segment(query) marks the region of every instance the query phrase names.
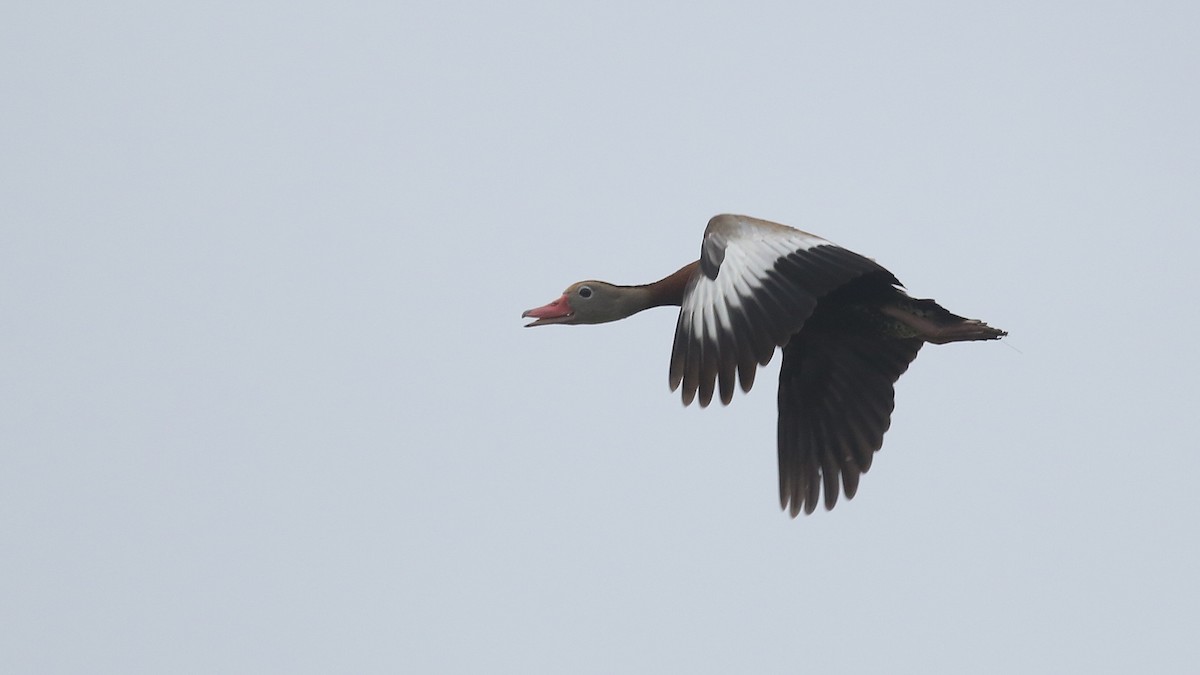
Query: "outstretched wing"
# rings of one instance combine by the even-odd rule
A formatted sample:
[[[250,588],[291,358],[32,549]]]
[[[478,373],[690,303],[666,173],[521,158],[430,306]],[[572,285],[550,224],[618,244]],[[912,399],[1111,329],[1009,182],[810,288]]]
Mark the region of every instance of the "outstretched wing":
[[[870,468],[874,452],[880,448],[894,407],[894,384],[916,356],[924,341],[919,338],[893,338],[860,332],[827,331],[811,326],[799,334],[785,348],[778,393],[778,451],[781,506],[796,517],[802,509],[811,514],[817,506],[823,485],[825,508],[832,509],[839,495],[839,478],[847,500],[855,495],[860,476]]]
[[[779,224],[744,216],[720,215],[711,219],[705,231],[699,270],[685,289],[676,330],[670,366],[670,384],[673,391],[681,385],[684,405],[690,404],[699,392],[701,407],[709,404],[718,385],[722,403],[730,403],[737,378],[744,392],[751,390],[757,366],[768,364],[777,347],[783,347],[803,326],[821,297],[864,274],[877,274],[888,283],[898,283],[890,273],[871,260],[814,235]]]

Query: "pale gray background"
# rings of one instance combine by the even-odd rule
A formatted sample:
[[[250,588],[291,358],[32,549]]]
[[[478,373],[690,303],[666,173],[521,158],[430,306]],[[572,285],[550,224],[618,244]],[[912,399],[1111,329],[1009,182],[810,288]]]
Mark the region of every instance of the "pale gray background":
[[[0,665],[2,673],[612,673],[616,672],[897,673],[1195,672],[1200,661],[1196,313],[1200,162],[1200,6],[1193,2],[817,3],[115,3],[7,3],[0,13]],[[856,500],[793,522],[776,503],[774,364],[730,408],[684,409],[665,383],[675,313],[663,309],[603,327],[522,329],[518,316],[582,277],[646,283],[695,258],[707,218],[731,210],[805,227],[890,266],[914,293],[1011,331],[1010,342],[927,347],[898,387],[895,422]]]

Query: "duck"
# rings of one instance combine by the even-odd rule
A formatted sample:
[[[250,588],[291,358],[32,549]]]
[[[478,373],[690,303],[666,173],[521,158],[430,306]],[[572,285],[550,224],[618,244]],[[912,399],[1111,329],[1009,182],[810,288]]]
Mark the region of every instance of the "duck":
[[[621,320],[653,307],[679,307],[669,367],[669,388],[681,391],[682,404],[706,407],[716,398],[728,406],[738,386],[749,394],[758,368],[769,364],[777,350],[783,351],[778,384],[777,446],[780,507],[794,517],[813,513],[822,501],[826,510],[833,509],[841,495],[852,500],[882,443],[894,409],[894,385],[925,344],[998,340],[1008,332],[950,312],[933,300],[910,297],[895,276],[875,261],[808,232],[746,215],[721,214],[712,218],[705,229],[699,259],[650,284],[619,285],[597,280],[576,281],[552,302],[523,312],[522,317],[534,319],[526,327],[599,324]]]

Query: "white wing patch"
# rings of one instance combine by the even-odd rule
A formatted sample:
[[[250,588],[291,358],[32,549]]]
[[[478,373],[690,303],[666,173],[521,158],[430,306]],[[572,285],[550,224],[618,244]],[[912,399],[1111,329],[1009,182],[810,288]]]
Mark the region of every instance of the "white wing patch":
[[[706,229],[700,268],[685,290],[673,349],[670,382],[673,391],[682,383],[684,403],[689,403],[699,391],[701,405],[707,405],[719,383],[722,401],[728,403],[732,396],[735,372],[740,374],[744,391],[753,383],[755,366],[768,363],[776,348],[784,345],[794,331],[800,329],[819,297],[831,289],[804,288],[797,280],[782,278],[776,266],[780,259],[824,245],[848,254],[821,237],[775,223],[742,216],[723,215],[713,218]],[[847,280],[862,272],[843,269]]]
[[[792,228],[745,217],[718,216],[714,221],[720,218],[737,218],[730,226],[706,233],[706,237],[720,237],[725,241],[724,257],[715,280],[698,273],[696,282],[685,295],[682,310],[694,336],[715,338],[718,333],[717,316],[726,331],[731,330],[733,325],[729,315],[730,308],[739,309],[748,299],[761,292],[768,274],[779,259],[797,251],[804,251],[820,245],[832,245],[828,240]]]

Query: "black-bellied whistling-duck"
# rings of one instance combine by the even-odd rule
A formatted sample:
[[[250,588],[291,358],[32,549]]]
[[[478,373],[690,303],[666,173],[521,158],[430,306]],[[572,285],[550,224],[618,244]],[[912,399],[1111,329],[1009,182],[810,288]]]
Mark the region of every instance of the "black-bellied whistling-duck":
[[[784,349],[778,393],[778,451],[781,506],[794,516],[815,511],[823,485],[826,509],[836,505],[840,483],[848,500],[856,494],[860,476],[867,471],[888,427],[894,404],[893,386],[924,344],[997,339],[1007,334],[982,322],[954,315],[932,300],[909,298],[893,275],[877,263],[812,234],[772,222],[738,215],[719,215],[711,219],[704,234],[700,258],[659,281],[642,286],[618,286],[600,281],[582,281],[569,286],[559,299],[522,315],[536,319],[527,326],[614,322],[654,306],[681,306],[672,351],[669,380],[673,391],[682,384],[683,403],[688,406],[698,394],[701,407],[709,404],[716,392],[724,404],[731,402],[737,377],[744,392],[751,390],[757,365],[767,365],[778,346]]]

